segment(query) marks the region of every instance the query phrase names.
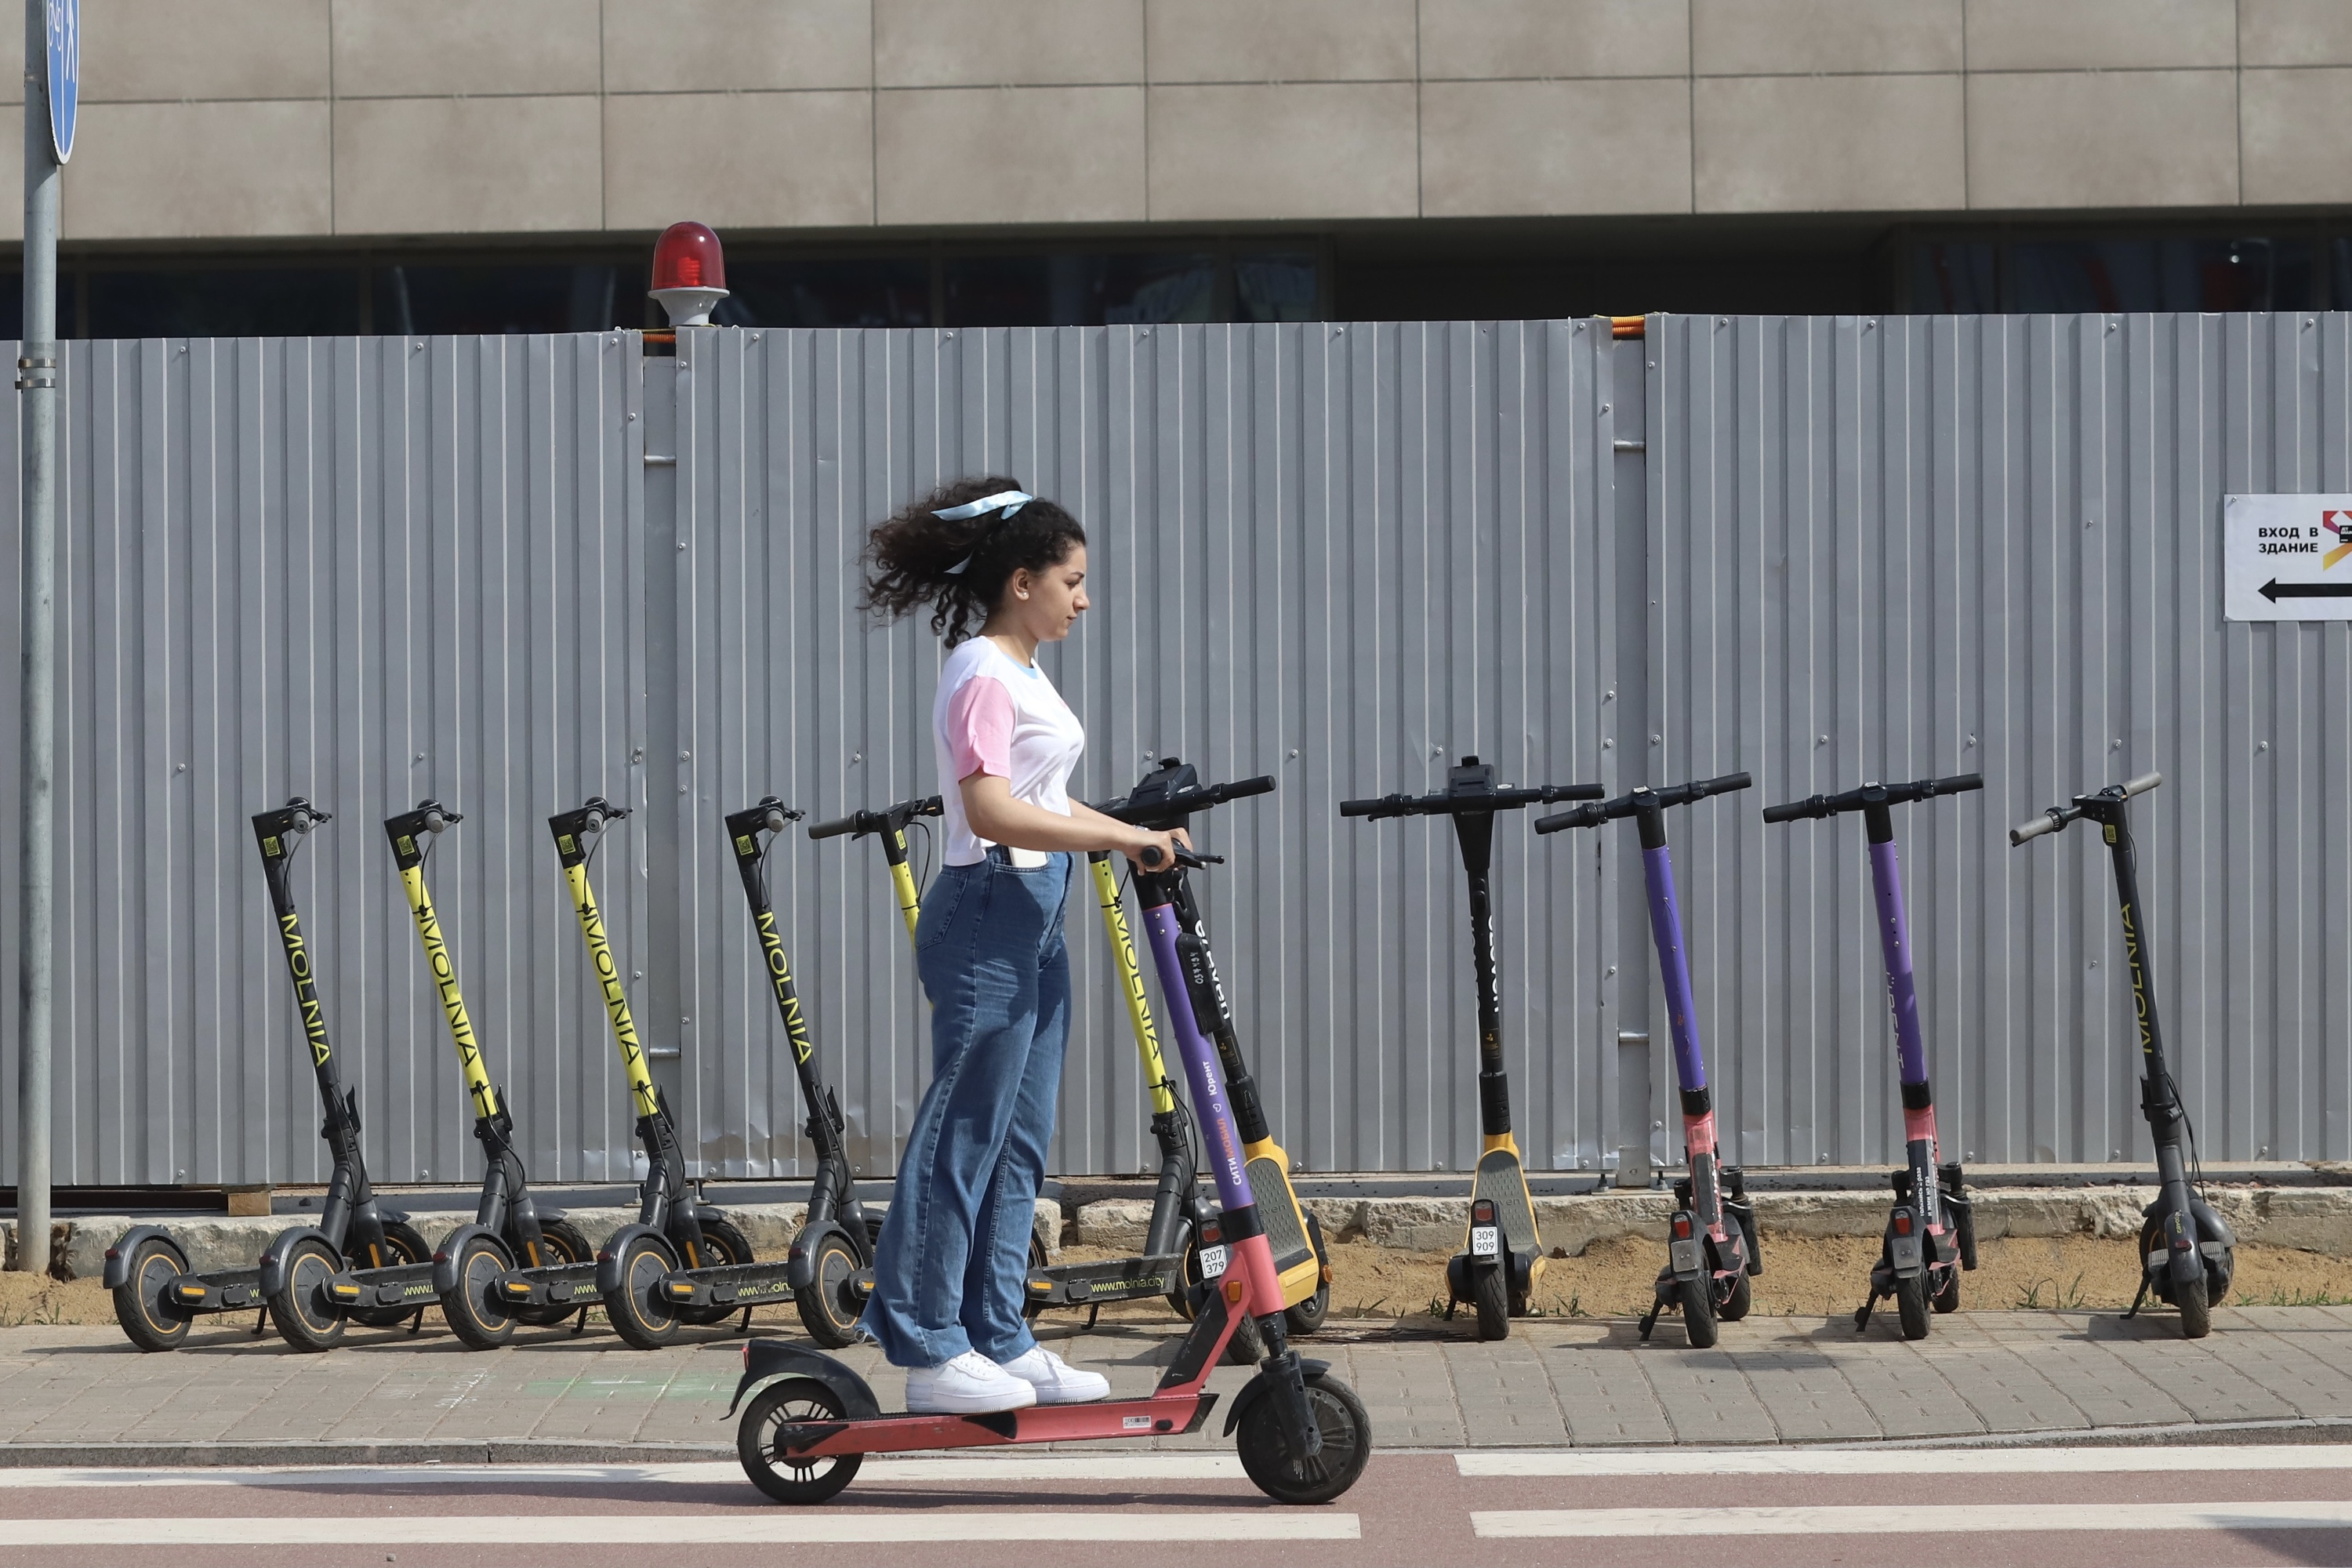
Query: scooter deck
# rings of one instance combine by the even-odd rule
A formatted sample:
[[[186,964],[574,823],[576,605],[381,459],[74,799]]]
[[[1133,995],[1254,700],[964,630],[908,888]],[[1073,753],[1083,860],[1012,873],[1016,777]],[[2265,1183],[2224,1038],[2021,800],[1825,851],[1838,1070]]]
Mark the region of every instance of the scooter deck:
[[[1477,1163],[1474,1178],[1473,1201],[1484,1199],[1494,1203],[1496,1220],[1507,1244],[1514,1253],[1540,1257],[1541,1246],[1520,1159],[1507,1150],[1497,1149],[1485,1153]]]
[[[325,1290],[335,1310],[345,1313],[384,1308],[416,1308],[438,1303],[438,1296],[433,1283],[436,1264],[429,1260],[370,1269],[347,1269],[331,1276]]]
[[[673,1308],[754,1306],[793,1300],[787,1261],[769,1261],[672,1272],[663,1279],[664,1295]]]
[[[1203,1424],[1220,1395],[1202,1389],[1085,1405],[1037,1405],[1015,1411],[971,1415],[893,1413],[871,1417],[784,1424],[775,1429],[776,1451],[793,1459],[853,1455],[987,1447],[1027,1443],[1171,1436],[1192,1433]]]
[[[501,1275],[498,1288],[502,1304],[509,1310],[533,1306],[579,1307],[601,1304],[602,1298],[596,1287],[597,1264],[593,1260],[511,1272]]]
[[[162,1294],[173,1312],[186,1316],[258,1309],[265,1301],[260,1288],[261,1270],[257,1268],[175,1277]]]
[[[1256,1212],[1275,1258],[1275,1266],[1282,1283],[1285,1306],[1293,1306],[1312,1297],[1320,1285],[1320,1262],[1314,1253],[1288,1174],[1281,1162],[1263,1154],[1244,1161],[1247,1178],[1257,1198]]]
[[[1029,1270],[1026,1285],[1028,1301],[1044,1307],[1079,1306],[1166,1296],[1182,1289],[1183,1254],[1168,1254],[1084,1263],[1075,1263]]]

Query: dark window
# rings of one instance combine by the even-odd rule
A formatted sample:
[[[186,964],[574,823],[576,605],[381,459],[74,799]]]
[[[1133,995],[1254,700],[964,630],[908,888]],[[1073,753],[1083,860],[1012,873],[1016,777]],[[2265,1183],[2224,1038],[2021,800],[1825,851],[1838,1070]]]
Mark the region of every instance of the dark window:
[[[87,275],[89,296],[87,335],[100,340],[193,336],[215,337],[347,335],[360,331],[359,275],[355,268],[93,271]]]
[[[1271,254],[1238,257],[1234,262],[1234,320],[1246,322],[1302,321],[1319,319],[1320,311],[1316,258],[1310,255]]]
[[[481,334],[585,331],[644,324],[642,269],[589,264],[533,266],[378,266],[373,279],[373,331],[380,334]]]
[[[1996,247],[1988,243],[1926,243],[1913,248],[1910,310],[1921,314],[1972,314],[1995,312],[2000,309]]]
[[[727,275],[731,292],[712,314],[715,323],[728,326],[867,327],[919,327],[930,324],[930,267],[923,258],[869,260],[751,261],[730,264]]]
[[[15,341],[21,338],[23,319],[23,286],[20,273],[0,273],[0,340]],[[58,281],[57,323],[59,339],[79,336],[76,327],[78,279],[73,272],[60,268]]]
[[[2315,279],[2312,245],[2306,240],[2173,238],[2012,244],[2008,250],[2004,308],[2021,313],[2090,311],[2240,311],[2305,308],[2312,302]]]
[[[1213,255],[1078,255],[950,256],[944,261],[945,324],[976,326],[1049,325],[1206,321],[1218,319],[1219,260]]]

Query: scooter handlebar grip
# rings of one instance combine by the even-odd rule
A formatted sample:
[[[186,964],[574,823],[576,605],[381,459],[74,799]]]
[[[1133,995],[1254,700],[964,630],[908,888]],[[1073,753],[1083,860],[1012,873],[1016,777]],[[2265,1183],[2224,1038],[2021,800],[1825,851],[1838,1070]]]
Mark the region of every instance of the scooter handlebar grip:
[[[2011,829],[2009,836],[2012,847],[2021,846],[2032,839],[2057,831],[2063,824],[2058,811],[2046,811]]]
[[[1272,775],[1259,775],[1217,786],[1212,792],[1218,803],[1271,793],[1276,789],[1276,779]]]
[[[1606,818],[1596,807],[1585,806],[1538,819],[1532,824],[1534,832],[1539,836],[1549,835],[1571,828],[1593,825]]]
[[[2127,782],[2123,786],[2123,792],[2126,797],[2135,796],[2158,787],[2163,782],[2163,776],[2159,771],[2150,773]]]
[[[1810,799],[1765,807],[1761,816],[1766,824],[1774,825],[1810,818],[1819,815],[1814,801]]]
[[[811,826],[806,831],[811,839],[824,839],[846,834],[857,830],[862,813]]]
[[[1158,869],[1165,858],[1164,853],[1157,844],[1144,846],[1137,859],[1148,869]]]
[[[1339,805],[1339,813],[1342,817],[1372,817],[1388,815],[1400,815],[1402,813],[1382,809],[1391,805],[1391,800],[1385,797],[1343,800]]]
[[[1704,798],[1721,794],[1745,790],[1752,786],[1752,776],[1744,771],[1701,782],[1693,787],[1693,799]]]

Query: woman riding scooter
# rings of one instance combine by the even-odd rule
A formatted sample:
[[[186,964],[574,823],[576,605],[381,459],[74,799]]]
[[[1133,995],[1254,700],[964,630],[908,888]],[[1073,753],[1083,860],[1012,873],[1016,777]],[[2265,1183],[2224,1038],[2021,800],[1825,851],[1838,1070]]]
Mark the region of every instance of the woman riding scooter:
[[[932,629],[948,646],[932,721],[944,807],[944,866],[924,900],[917,931],[918,970],[932,1006],[932,1076],[908,1134],[860,1327],[908,1376],[909,1412],[968,1415],[1105,1399],[1108,1379],[1070,1366],[1034,1342],[1022,1316],[1033,1209],[1053,1128],[1069,1021],[1070,982],[1062,917],[1075,853],[1113,849],[1170,864],[1182,835],[1130,827],[1068,798],[1067,781],[1084,748],[1084,730],[1034,660],[1039,645],[1062,640],[1088,605],[1085,531],[1067,511],[1000,477],[953,481],[873,528],[863,607],[886,621],[929,607]]]

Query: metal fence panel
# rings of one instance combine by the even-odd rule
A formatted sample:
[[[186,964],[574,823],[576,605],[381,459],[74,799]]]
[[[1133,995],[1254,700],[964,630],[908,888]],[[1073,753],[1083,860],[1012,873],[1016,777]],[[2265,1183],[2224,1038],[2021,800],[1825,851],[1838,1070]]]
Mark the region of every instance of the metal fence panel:
[[[61,440],[57,1179],[68,1183],[299,1182],[324,1176],[316,1100],[247,818],[298,792],[335,814],[302,853],[294,879],[347,1085],[358,1089],[372,1170],[383,1180],[450,1180],[478,1172],[469,1111],[379,822],[429,793],[467,813],[428,872],[492,1071],[510,1085],[534,1175],[601,1177],[625,1140],[625,1113],[543,821],[549,811],[591,789],[623,790],[643,703],[634,419],[637,339],[610,333],[563,338],[165,340],[69,343]],[[0,806],[7,885],[15,888],[16,681],[7,680]],[[640,923],[644,867],[604,867],[616,931]],[[0,562],[0,640],[16,648],[17,555]],[[0,1024],[13,1058],[15,1009]]]
[[[2330,786],[2352,762],[2352,627],[2223,624],[2219,584],[2221,495],[2342,489],[2352,463],[2347,317],[2288,314],[1942,318],[1654,318],[1651,324],[1653,673],[1663,777],[1751,769],[1758,791],[1697,809],[1675,827],[1702,1016],[1739,1156],[1758,1164],[1899,1158],[1898,1096],[1859,822],[1764,828],[1759,806],[1874,779],[1982,771],[1985,793],[1898,813],[1924,1009],[1948,1148],[1972,1160],[2087,1162],[2145,1155],[2134,1019],[2105,854],[2083,833],[2011,851],[2003,828],[2078,791],[2158,768],[2167,784],[2136,809],[2158,994],[2178,1076],[2209,1157],[2342,1159],[2347,1154],[2347,974],[2334,954],[2352,925],[2351,842],[2330,815]]]
[[[1312,1169],[1465,1168],[1475,1146],[1475,1034],[1458,859],[1441,826],[1339,823],[1339,796],[1436,784],[1458,752],[1492,757],[1512,779],[1589,777],[1614,640],[1603,526],[1611,509],[1604,331],[1562,322],[685,334],[678,360],[681,658],[677,698],[681,906],[677,924],[692,956],[688,1079],[710,1168],[745,1175],[805,1171],[795,1090],[718,819],[771,790],[821,817],[936,790],[928,722],[940,651],[925,626],[869,626],[854,608],[863,529],[944,477],[1001,471],[1071,506],[1089,529],[1093,613],[1043,661],[1088,727],[1077,784],[1090,796],[1122,793],[1160,756],[1181,755],[1213,777],[1276,773],[1278,794],[1203,817],[1196,832],[1232,861],[1201,876],[1215,942],[1278,1136]],[[794,837],[773,852],[775,895],[826,1072],[836,1080],[861,1165],[888,1168],[929,1070],[928,1018],[876,849]],[[1600,944],[1596,874],[1564,866],[1515,821],[1498,835],[1496,905],[1520,1135],[1540,1164],[1596,1159],[1601,1138],[1598,1048],[1588,1048]],[[1080,881],[1068,916],[1081,1009],[1066,1073],[1055,1170],[1134,1171],[1146,1160],[1145,1102],[1093,901]]]

